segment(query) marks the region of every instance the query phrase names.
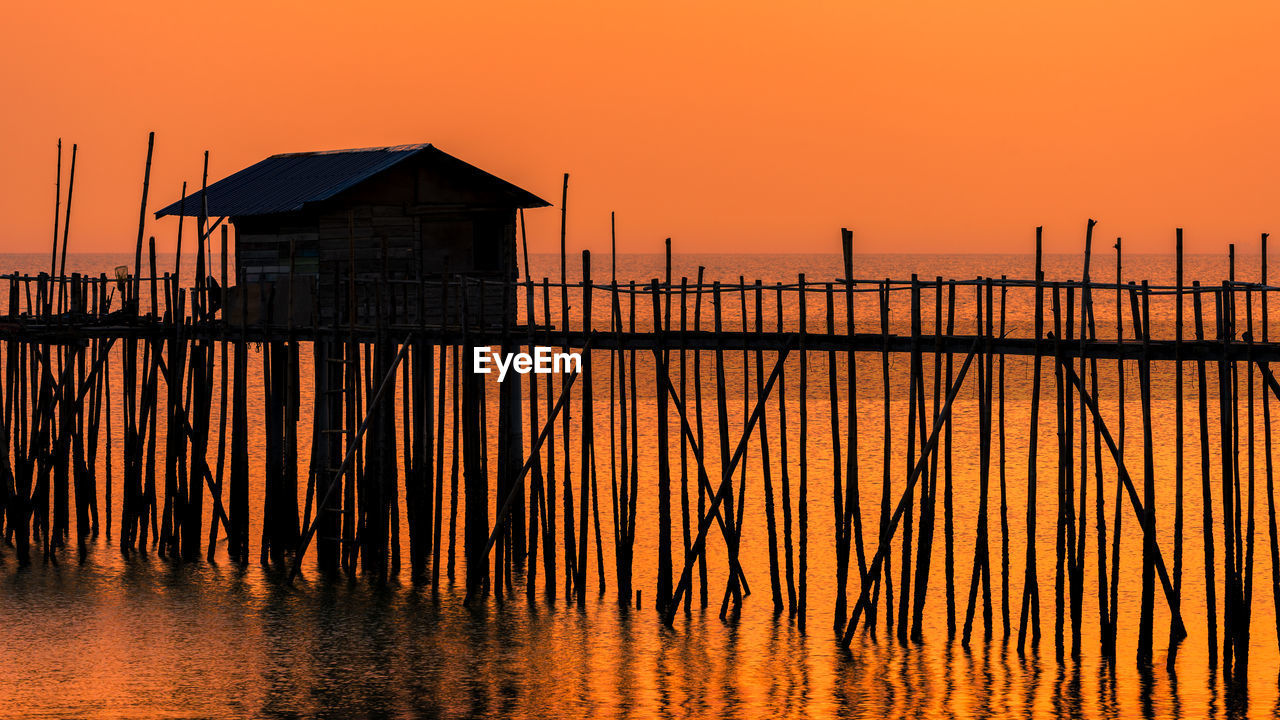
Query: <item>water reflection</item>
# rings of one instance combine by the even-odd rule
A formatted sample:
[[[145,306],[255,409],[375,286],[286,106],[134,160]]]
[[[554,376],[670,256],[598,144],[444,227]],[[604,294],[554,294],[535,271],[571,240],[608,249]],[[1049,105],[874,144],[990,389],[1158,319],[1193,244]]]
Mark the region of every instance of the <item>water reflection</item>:
[[[895,635],[857,633],[849,652],[839,650],[832,632],[800,633],[794,621],[749,598],[740,614],[721,622],[714,607],[682,614],[674,629],[665,628],[654,611],[619,607],[612,596],[567,605],[517,599],[461,606],[461,589],[446,584],[436,596],[428,588],[318,579],[287,587],[275,571],[226,565],[175,565],[152,556],[124,558],[92,542],[84,564],[17,567],[6,562],[0,605],[10,657],[22,658],[22,673],[0,676],[0,715],[56,716],[291,716],[335,712],[365,716],[475,717],[612,716],[627,717],[756,716],[880,718],[898,716],[1009,718],[1035,716],[1119,718],[1247,717],[1251,699],[1279,714],[1277,679],[1257,677],[1252,685],[1227,683],[1190,649],[1140,669],[1124,646],[1115,662],[1097,657],[1087,636],[1081,658],[1058,661],[1032,643],[1021,656],[1012,640],[899,644]],[[929,628],[924,637],[946,636],[943,628]]]

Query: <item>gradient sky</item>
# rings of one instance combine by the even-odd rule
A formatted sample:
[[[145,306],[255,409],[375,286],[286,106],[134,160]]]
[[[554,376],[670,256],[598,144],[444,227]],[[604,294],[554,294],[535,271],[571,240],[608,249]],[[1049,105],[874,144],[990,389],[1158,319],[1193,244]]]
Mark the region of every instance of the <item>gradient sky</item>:
[[[1034,225],[1044,224],[1048,251],[1079,251],[1086,217],[1097,217],[1102,238],[1123,235],[1133,252],[1172,250],[1174,226],[1186,228],[1188,252],[1224,252],[1227,241],[1255,248],[1259,231],[1280,232],[1278,3],[954,2],[707,3],[487,2],[420,3],[230,1],[219,3],[23,3],[7,6],[0,36],[3,160],[0,176],[0,251],[47,251],[52,233],[56,138],[80,144],[71,232],[71,251],[133,249],[147,130],[157,132],[150,211],[176,198],[183,179],[198,184],[202,149],[211,150],[211,180],[275,153],[426,141],[558,203],[561,172],[570,171],[569,246],[608,250],[608,212],[617,210],[621,251],[656,252],[670,235],[678,252],[838,252],[840,226],[853,227],[859,252],[1030,251]],[[558,212],[548,208],[530,214],[531,251],[557,249]],[[148,223],[162,248],[172,245],[172,220]]]

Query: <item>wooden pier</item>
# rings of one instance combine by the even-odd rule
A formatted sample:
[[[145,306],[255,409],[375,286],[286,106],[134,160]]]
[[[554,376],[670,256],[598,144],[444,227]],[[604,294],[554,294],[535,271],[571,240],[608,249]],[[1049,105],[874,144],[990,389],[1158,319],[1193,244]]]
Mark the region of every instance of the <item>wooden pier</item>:
[[[127,554],[153,551],[177,562],[264,562],[290,583],[313,561],[321,577],[360,576],[379,584],[400,573],[434,590],[455,576],[457,531],[468,603],[512,594],[579,602],[612,586],[621,606],[651,609],[672,626],[695,597],[728,615],[755,591],[802,628],[812,616],[830,622],[845,647],[858,632],[892,632],[901,643],[921,643],[925,613],[946,612],[948,636],[968,645],[975,632],[1015,639],[1021,651],[1041,640],[1041,607],[1052,614],[1057,652],[1080,654],[1086,592],[1097,594],[1102,655],[1116,654],[1119,584],[1139,582],[1138,660],[1152,661],[1157,605],[1164,605],[1173,652],[1189,631],[1208,633],[1211,662],[1238,679],[1247,671],[1257,511],[1265,511],[1273,567],[1279,567],[1269,403],[1280,391],[1269,363],[1280,359],[1280,344],[1269,340],[1266,268],[1260,283],[1183,284],[1180,232],[1176,285],[1097,282],[1089,276],[1093,223],[1089,222],[1082,279],[1049,283],[1041,270],[1039,232],[1035,278],[858,279],[851,232],[843,231],[844,277],[727,284],[672,276],[668,241],[666,274],[643,282],[600,281],[590,253],[581,255],[581,281],[569,282],[564,251],[559,281],[443,273],[398,280],[386,271],[336,270],[331,286],[346,289],[321,320],[298,323],[292,303],[264,298],[252,324],[247,300],[226,313],[228,229],[199,219],[194,279],[161,269],[140,221],[134,264],[114,277],[49,274],[0,276],[9,301],[0,325],[4,384],[0,490],[4,533],[19,563],[55,561],[71,548],[72,512],[78,548],[104,532]],[[1189,628],[1182,602],[1185,497],[1199,472],[1208,626]],[[564,375],[481,375],[472,371],[471,351],[481,345],[512,352],[543,346],[581,354],[581,366]],[[961,410],[979,419],[977,515],[963,518],[954,511],[953,418]],[[882,477],[861,469],[860,366],[879,370],[884,423]],[[811,520],[834,528],[835,607],[809,608]],[[769,573],[740,563],[746,504],[764,505]],[[1047,520],[1056,528],[1053,599],[1041,598],[1035,527]],[[1174,418],[1152,416],[1152,367],[1169,363],[1178,385]],[[643,588],[632,578],[638,535],[656,532],[657,585]],[[1030,397],[1006,394],[1006,360],[1027,357],[1034,367]],[[1011,577],[1010,522],[1022,514],[1028,531],[1023,578]],[[1141,573],[1119,570],[1121,533],[1142,537]],[[926,605],[940,532],[946,606]],[[1184,442],[1183,382],[1196,392],[1199,438]],[[818,433],[829,436],[832,472],[814,474],[809,444]],[[656,514],[639,516],[640,475],[656,479]],[[1014,432],[1028,434],[1026,465],[1005,458]],[[809,517],[811,493],[831,494],[832,517]],[[830,413],[821,417],[808,411],[812,388],[826,386]],[[1115,331],[1097,323],[1096,301],[1114,297]],[[895,388],[889,362],[897,355],[909,361],[909,385]],[[1154,424],[1176,423],[1176,447],[1156,447]],[[1173,336],[1153,336],[1154,315],[1173,307]],[[1015,402],[1029,405],[1030,427],[1009,425],[1006,409]],[[1038,452],[1057,456],[1057,478],[1037,478]],[[1157,517],[1157,488],[1177,496],[1174,517]],[[1156,453],[1175,453],[1176,477],[1156,477]],[[1057,485],[1056,506],[1036,507],[1038,483]],[[1058,448],[1037,448],[1041,422],[1057,427]],[[706,560],[723,551],[726,576],[713,578]],[[957,557],[955,537],[974,537],[972,558]],[[1018,296],[1035,315],[1014,319],[1006,311]],[[265,422],[250,426],[250,396],[260,398]],[[1125,417],[1125,392],[1140,398],[1141,417]],[[111,447],[113,417],[123,422],[124,447]],[[263,467],[250,467],[250,443],[263,443]],[[748,498],[747,453],[761,463]],[[906,461],[889,456],[899,433],[906,437]],[[1172,546],[1160,543],[1156,524],[1173,523]],[[1013,484],[1025,484],[1025,508],[1010,503]],[[1138,388],[1124,387],[1124,367],[1138,368]],[[657,413],[641,440],[641,405]],[[409,531],[407,569],[401,555],[401,517]],[[878,522],[868,527],[864,508],[879,504]],[[66,232],[53,250],[65,269]],[[1209,401],[1218,401],[1217,428],[1209,427]],[[906,398],[906,415],[890,409],[894,396]]]

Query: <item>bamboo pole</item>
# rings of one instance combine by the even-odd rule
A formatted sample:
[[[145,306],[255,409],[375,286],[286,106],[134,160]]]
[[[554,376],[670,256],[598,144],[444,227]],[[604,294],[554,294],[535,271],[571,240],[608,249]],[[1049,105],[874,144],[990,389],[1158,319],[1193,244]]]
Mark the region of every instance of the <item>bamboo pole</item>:
[[[762,415],[758,423],[763,486],[765,505],[770,579],[771,590],[775,616],[780,614],[783,609],[778,553],[778,537],[768,431],[767,415]],[[763,285],[758,279],[755,283],[755,329],[757,334],[764,335],[763,305]],[[763,394],[763,351],[756,351],[755,358],[756,396]]]
[[[664,621],[669,627],[672,623],[682,595],[688,590],[691,583],[691,573],[694,556],[703,551],[712,518],[723,504],[730,502],[732,487],[732,476],[737,464],[742,458],[755,424],[764,411],[769,394],[774,386],[790,349],[785,345],[765,385],[765,393],[758,397],[754,409],[750,415],[737,446],[729,460],[722,469],[720,486],[712,498],[708,516],[700,525],[698,534],[683,567],[673,598],[664,614]],[[726,504],[724,517],[727,521],[731,514]],[[717,364],[719,374],[723,374],[723,365]]]
[[[934,426],[929,438],[925,442],[920,459],[909,472],[905,490],[883,533],[881,541],[869,567],[869,574],[874,575],[880,572],[880,566],[884,563],[890,552],[890,543],[904,512],[912,500],[915,484],[920,476],[928,460],[928,454],[937,443],[941,424]],[[955,383],[948,391],[946,400],[939,414],[943,423],[950,415],[952,404],[962,385],[965,376],[979,348],[979,342],[975,338],[975,343],[961,366]],[[841,647],[848,648],[861,616],[870,605],[869,586],[864,586],[856,603],[850,621],[842,633]]]
[[[923,379],[921,337],[921,287],[917,276],[913,274],[911,278],[911,305],[910,309],[911,335],[910,374],[908,394],[908,413],[905,467],[910,468],[917,464],[916,445],[916,422],[926,412],[922,402],[917,402],[917,397],[923,398]],[[899,598],[897,622],[897,636],[899,643],[906,644],[908,637],[908,615],[911,591],[912,529],[914,500],[910,500],[905,507],[905,512],[902,517],[902,543]],[[928,465],[921,465],[922,486],[928,486]],[[927,458],[927,453],[923,452],[919,456],[922,460]],[[922,432],[920,439],[923,445],[924,437]]]
[[[1152,655],[1152,633],[1155,577],[1154,558],[1156,550],[1155,477],[1152,429],[1150,361],[1147,354],[1150,338],[1149,313],[1149,293],[1145,280],[1142,289],[1142,304],[1140,313],[1137,290],[1132,290],[1130,296],[1134,319],[1135,332],[1139,334],[1143,344],[1143,352],[1139,359],[1140,386],[1144,424],[1144,523],[1143,566],[1138,645],[1138,658],[1140,663],[1149,663]]]
[[[1184,286],[1183,233],[1182,228],[1176,228],[1176,281],[1175,328],[1174,390],[1175,400],[1175,499],[1173,581],[1175,593],[1181,599],[1182,591],[1184,516],[1184,386],[1182,352],[1184,328]],[[1176,656],[1176,645],[1171,654]],[[1168,662],[1173,662],[1172,656]]]
[[[601,544],[598,507],[598,502],[594,500],[596,493],[596,476],[594,450],[594,412],[592,400],[591,354],[587,351],[582,354],[582,369],[584,380],[584,388],[581,394],[580,481],[579,493],[580,505],[578,559],[577,597],[580,606],[585,602],[589,530],[588,525],[589,506],[595,508],[594,523],[596,533],[598,582],[602,594],[605,590],[603,558],[599,552]],[[583,332],[590,336],[592,332],[592,296],[591,261],[589,249],[582,252],[582,280]]]
[[[1033,645],[1038,645],[1040,634],[1039,611],[1039,588],[1036,570],[1036,551],[1037,459],[1039,406],[1041,377],[1041,355],[1038,345],[1033,361],[1030,428],[1028,444],[1028,470],[1026,524],[1027,542],[1024,581],[1019,622],[1018,651],[1020,655],[1025,651],[1028,623],[1030,622]],[[1034,337],[1038,342],[1043,336],[1043,287],[1044,277],[1042,267],[1042,227],[1036,227]]]
[[[882,394],[883,402],[883,439],[881,501],[879,521],[879,543],[885,543],[889,525],[892,463],[892,422],[889,343],[889,283],[886,279],[879,294],[880,323],[883,342],[881,357]],[[891,632],[893,627],[893,593],[891,559],[886,558],[883,579],[886,605],[885,628],[886,633]],[[880,573],[870,573],[875,589],[872,603],[868,609],[867,629],[874,635],[879,604],[879,592],[882,580]]]
[[[697,440],[699,448],[706,448],[702,402],[703,382],[694,382],[694,411],[696,422]],[[700,265],[697,272],[694,314],[694,333],[701,333],[702,299],[705,267]],[[699,589],[700,607],[705,608],[708,603],[708,574],[705,554],[698,554]],[[697,521],[699,528],[705,519],[707,496],[700,482],[698,492]],[[693,377],[701,377],[701,350],[695,349],[693,353]],[[634,366],[634,352],[632,358]],[[691,546],[689,552],[693,551]]]
[[[785,566],[788,596],[787,606],[789,617],[794,617],[797,609],[794,550],[792,528],[792,512],[790,468],[788,453],[788,434],[789,420],[786,397],[785,366],[779,372],[779,382],[777,387],[779,428],[780,468],[779,483],[781,487]],[[780,335],[784,330],[784,286],[779,282],[776,288],[776,302],[777,330]]]
[[[688,486],[688,457],[689,443],[687,438],[682,434],[681,439],[681,499],[682,521],[682,550],[686,555],[692,546],[691,514],[690,498]],[[687,344],[686,339],[688,328],[688,277],[682,277],[680,290],[681,338],[679,350],[680,354],[680,398],[688,398]],[[685,613],[691,612],[692,593],[687,593],[684,599]],[[702,487],[699,481],[698,493],[702,496]]]
[[[922,483],[921,521],[919,531],[919,552],[916,569],[915,583],[917,590],[914,598],[911,634],[912,643],[923,643],[923,615],[931,564],[936,513],[939,466],[939,449],[936,445],[930,456],[927,485]],[[941,355],[942,341],[942,279],[939,275],[935,280],[935,305],[933,333],[935,337],[933,364],[933,410],[932,423],[938,424],[938,414],[941,405],[942,359]],[[922,438],[926,433],[925,407],[921,398],[920,425]]]
[[[1203,544],[1205,561],[1206,617],[1208,624],[1208,640],[1207,644],[1210,668],[1216,668],[1218,659],[1217,588],[1215,578],[1215,556],[1213,508],[1211,485],[1211,460],[1210,456],[1206,361],[1197,358],[1197,380],[1202,496],[1201,501],[1203,516]],[[1193,281],[1192,286],[1193,311],[1195,319],[1195,336],[1197,341],[1204,341],[1204,330],[1202,308],[1202,294],[1199,281]]]
[[[1272,587],[1273,603],[1278,642],[1280,642],[1280,534],[1277,529],[1274,483],[1274,469],[1272,443],[1270,408],[1270,398],[1264,390],[1262,394],[1263,412],[1263,439],[1268,517],[1268,529],[1272,570]],[[1268,275],[1268,233],[1262,233],[1261,238],[1260,283],[1261,328],[1263,344],[1269,342]]]
[[[838,629],[843,626],[847,618],[846,600],[850,542],[848,529],[845,522],[844,497],[842,481],[842,469],[839,390],[836,365],[838,356],[834,350],[829,350],[826,355],[829,406],[831,427],[833,535],[836,564],[836,597],[834,613],[834,628]],[[825,283],[826,331],[829,336],[835,336],[833,284]]]
[[[800,273],[797,280],[798,292],[798,306],[799,402],[799,459],[798,520],[799,524],[798,553],[798,583],[797,602],[795,615],[798,628],[803,632],[806,626],[807,600],[808,496],[808,353],[806,345],[808,331],[806,285],[805,275]],[[777,373],[783,368],[785,355],[779,358]]]
[[[669,411],[668,396],[659,378],[655,390],[656,394],[658,473],[657,498],[658,510],[657,579],[655,607],[659,612],[666,612],[672,599],[671,512],[671,475],[669,455]],[[665,338],[662,327],[662,310],[659,294],[661,289],[656,278],[649,283],[652,296],[653,330],[659,339],[662,364],[665,368],[668,364]]]

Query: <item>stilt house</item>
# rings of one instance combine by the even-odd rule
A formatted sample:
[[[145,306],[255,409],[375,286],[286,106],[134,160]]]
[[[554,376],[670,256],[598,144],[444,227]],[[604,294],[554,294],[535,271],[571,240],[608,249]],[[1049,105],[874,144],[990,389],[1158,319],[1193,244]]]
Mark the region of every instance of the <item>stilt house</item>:
[[[482,280],[512,280],[516,274],[516,211],[549,204],[527,191],[426,144],[400,146],[275,155],[220,180],[158,211],[155,216],[181,215],[229,221],[234,227],[235,288],[230,288],[222,316],[230,323],[286,325],[291,307],[294,327],[347,325],[354,316],[357,325],[458,323],[463,297],[443,298],[439,279],[443,273],[469,277],[469,321],[497,322],[506,311],[498,281],[486,289]],[[441,307],[451,305],[443,318]]]

